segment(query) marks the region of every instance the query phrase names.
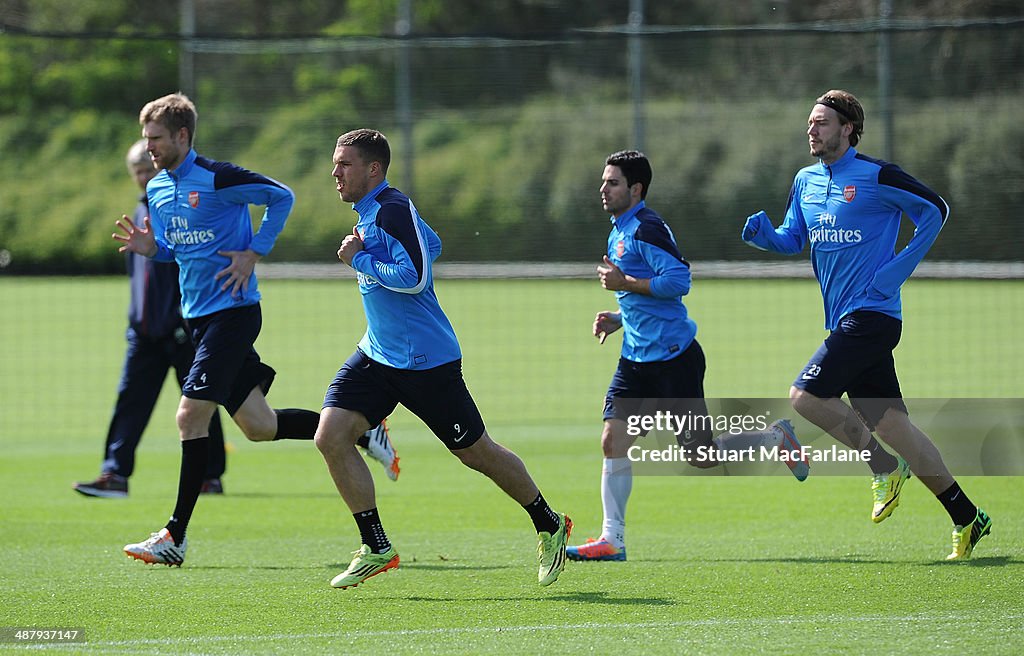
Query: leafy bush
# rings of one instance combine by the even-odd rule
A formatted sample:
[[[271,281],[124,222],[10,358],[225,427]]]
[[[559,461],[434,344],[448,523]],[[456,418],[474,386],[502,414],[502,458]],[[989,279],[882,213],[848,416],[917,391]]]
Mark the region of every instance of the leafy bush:
[[[608,228],[597,194],[605,156],[630,144],[631,107],[626,103],[579,104],[552,97],[494,110],[434,112],[415,123],[412,199],[445,241],[445,261],[596,261],[603,251]],[[761,258],[737,238],[745,216],[763,208],[778,224],[782,218],[792,176],[810,162],[803,135],[805,101],[748,108],[734,103],[659,100],[648,105],[647,130],[654,177],[648,201],[673,227],[685,256],[692,259]],[[8,272],[95,272],[120,270],[121,259],[109,237],[115,217],[132,209],[136,192],[124,171],[123,153],[137,136],[136,116],[85,111],[56,111],[0,123],[0,145],[15,156],[0,159],[0,248],[12,253]],[[896,161],[949,200],[953,216],[931,253],[933,259],[1020,259],[1016,249],[1024,234],[1016,213],[1024,201],[1024,133],[1015,117],[1020,97],[919,103],[897,123]],[[230,160],[288,183],[299,196],[294,212],[271,257],[278,261],[333,261],[338,242],[349,231],[355,216],[337,197],[330,173],[334,141],[340,133],[373,121],[336,94],[324,93],[299,105],[281,106],[259,119],[258,128],[223,145],[200,120],[198,149],[210,158]],[[394,154],[389,180],[407,192],[403,133],[386,127]],[[860,151],[880,157],[879,131],[871,122]],[[986,121],[967,120],[983,105]]]

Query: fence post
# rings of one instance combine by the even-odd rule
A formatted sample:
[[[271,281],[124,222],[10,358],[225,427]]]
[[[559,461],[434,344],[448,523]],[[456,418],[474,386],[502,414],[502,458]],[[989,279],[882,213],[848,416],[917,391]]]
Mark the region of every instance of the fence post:
[[[396,112],[402,136],[403,177],[402,186],[403,192],[410,196],[414,196],[414,126],[412,111],[412,80],[410,68],[408,36],[411,31],[412,21],[412,13],[411,0],[401,0],[398,4],[395,31],[400,40],[398,46],[396,62]]]
[[[893,129],[893,119],[891,89],[891,75],[890,20],[892,12],[892,0],[879,0],[879,23],[877,63],[879,113],[882,130],[882,159],[892,162],[894,158]]]
[[[180,0],[179,7],[179,15],[180,19],[178,48],[179,80],[178,86],[180,91],[194,99],[194,56],[192,48],[192,40],[195,35],[196,17],[194,0]]]
[[[643,151],[645,142],[645,112],[643,92],[643,72],[645,65],[643,38],[640,32],[644,22],[644,0],[630,0],[628,22],[628,49],[631,93],[633,114],[633,130],[634,148]]]

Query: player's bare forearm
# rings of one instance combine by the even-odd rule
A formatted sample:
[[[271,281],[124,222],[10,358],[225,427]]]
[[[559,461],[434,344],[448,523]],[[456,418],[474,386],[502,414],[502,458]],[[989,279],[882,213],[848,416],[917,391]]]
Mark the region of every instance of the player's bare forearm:
[[[624,280],[622,284],[622,290],[633,293],[637,293],[646,295],[650,295],[650,279],[640,279],[629,276],[624,276]]]
[[[650,295],[650,279],[639,279],[626,274],[605,255],[603,266],[599,265],[596,269],[603,288],[610,291],[623,291]]]
[[[620,270],[614,270],[601,278],[603,288],[610,291],[622,291],[650,295],[650,279],[640,279],[630,276],[622,274]]]

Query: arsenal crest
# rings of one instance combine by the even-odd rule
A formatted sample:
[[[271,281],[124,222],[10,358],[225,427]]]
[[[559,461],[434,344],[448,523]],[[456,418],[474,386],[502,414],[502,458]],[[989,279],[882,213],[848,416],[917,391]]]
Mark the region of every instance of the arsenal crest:
[[[199,191],[191,191],[188,196],[188,200],[189,204],[192,208],[197,208],[199,201]]]
[[[843,196],[847,202],[852,202],[856,195],[856,187],[853,185],[848,185],[844,187]]]
[[[625,249],[624,240],[620,240],[617,244],[616,249],[616,253],[619,258],[623,257]]]

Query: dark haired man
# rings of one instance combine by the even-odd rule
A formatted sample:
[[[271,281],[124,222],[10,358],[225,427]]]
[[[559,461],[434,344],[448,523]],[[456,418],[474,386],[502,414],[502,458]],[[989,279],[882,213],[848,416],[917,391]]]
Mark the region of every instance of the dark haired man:
[[[953,549],[947,560],[968,559],[978,541],[990,532],[992,521],[984,511],[973,504],[949,472],[932,440],[910,421],[895,370],[893,353],[902,333],[901,288],[936,239],[950,212],[947,203],[936,193],[895,165],[861,155],[855,148],[862,134],[865,115],[860,101],[846,90],[830,90],[816,99],[807,121],[810,154],[820,161],[797,172],[782,225],[777,230],[763,210],[747,218],[741,237],[756,248],[795,255],[810,243],[810,257],[824,299],[825,328],[831,332],[794,381],[789,397],[795,410],[848,447],[871,451],[873,505],[872,522],[882,522],[897,508],[902,487],[913,471],[942,504],[953,521]],[[903,213],[917,226],[908,244],[897,253],[895,247]],[[873,436],[873,431],[899,455],[889,454]],[[840,399],[846,393],[850,406]]]
[[[591,331],[602,343],[610,333],[623,329],[621,357],[605,398],[601,443],[604,456],[601,481],[603,516],[602,534],[597,538],[567,549],[568,559],[584,561],[625,561],[625,508],[632,489],[633,473],[628,451],[637,437],[627,430],[630,417],[659,412],[707,417],[703,383],[706,365],[703,351],[696,339],[697,327],[680,298],[691,290],[690,264],[681,256],[671,229],[645,202],[653,176],[648,157],[635,150],[615,152],[606,159],[600,192],[603,210],[611,214],[612,225],[603,266],[597,268],[603,289],[615,292],[619,310],[598,312]],[[681,433],[676,439],[691,455],[689,464],[702,468],[714,466],[718,461],[698,458],[699,449],[724,451],[776,446],[792,454],[801,449],[788,419],[775,422],[767,430],[714,437],[707,425]],[[798,480],[805,480],[809,471],[807,460],[793,457],[786,462]]]

